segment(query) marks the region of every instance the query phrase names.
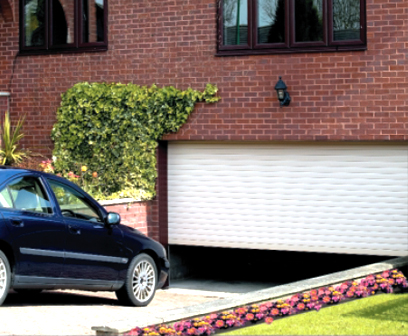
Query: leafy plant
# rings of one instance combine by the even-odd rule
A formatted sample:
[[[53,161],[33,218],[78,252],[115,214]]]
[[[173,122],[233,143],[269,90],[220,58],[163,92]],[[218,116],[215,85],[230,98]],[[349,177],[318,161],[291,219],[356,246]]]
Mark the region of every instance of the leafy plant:
[[[220,100],[215,96],[218,88],[208,83],[203,93],[190,88],[182,91],[170,86],[161,88],[154,85],[150,87],[142,87],[132,84],[78,83],[64,93],[57,114],[57,121],[52,130],[52,138],[55,144],[53,155],[55,171],[65,176],[70,171],[79,176],[83,176],[86,181],[91,182],[91,177],[85,174],[81,175],[80,166],[86,166],[91,172],[97,172],[99,177],[98,192],[106,198],[127,195],[150,200],[155,194],[157,140],[167,133],[178,131],[193,110],[196,102],[203,101],[210,103]]]
[[[12,127],[10,119],[9,113],[7,110],[4,116],[3,126],[1,130],[1,134],[2,142],[1,146],[0,153],[1,160],[3,165],[7,165],[18,164],[22,162],[25,158],[29,157],[30,153],[28,150],[23,150],[19,149],[18,143],[24,136],[21,130],[25,120],[25,116],[19,119],[16,125]]]

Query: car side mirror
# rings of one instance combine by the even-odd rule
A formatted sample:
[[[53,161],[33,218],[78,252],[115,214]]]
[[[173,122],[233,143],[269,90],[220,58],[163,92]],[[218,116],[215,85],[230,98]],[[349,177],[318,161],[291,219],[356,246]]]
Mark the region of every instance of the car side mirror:
[[[121,218],[119,214],[114,212],[109,212],[105,220],[105,222],[107,226],[111,226],[120,224]]]

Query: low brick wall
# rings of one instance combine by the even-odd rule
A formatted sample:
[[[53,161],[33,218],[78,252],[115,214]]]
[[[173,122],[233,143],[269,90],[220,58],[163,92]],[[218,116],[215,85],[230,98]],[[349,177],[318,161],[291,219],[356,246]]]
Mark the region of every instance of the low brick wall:
[[[136,201],[133,199],[116,199],[118,200],[98,201],[107,211],[119,213],[121,217],[121,223],[136,229],[147,235],[149,234],[148,229],[148,224],[151,218],[149,202]]]

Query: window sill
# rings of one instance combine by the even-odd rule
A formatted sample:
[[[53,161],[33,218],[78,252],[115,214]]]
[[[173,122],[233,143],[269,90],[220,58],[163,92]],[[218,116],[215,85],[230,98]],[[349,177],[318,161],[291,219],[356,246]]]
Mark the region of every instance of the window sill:
[[[65,49],[32,49],[20,50],[19,52],[19,56],[41,55],[60,54],[86,53],[91,52],[104,52],[108,50],[108,46],[96,46],[92,47],[75,48]]]
[[[306,47],[278,49],[256,49],[224,50],[218,50],[215,56],[223,57],[224,56],[237,56],[260,55],[286,54],[299,53],[322,53],[326,52],[349,51],[363,51],[367,50],[367,45],[351,45],[347,46],[343,45],[338,46],[322,47]]]

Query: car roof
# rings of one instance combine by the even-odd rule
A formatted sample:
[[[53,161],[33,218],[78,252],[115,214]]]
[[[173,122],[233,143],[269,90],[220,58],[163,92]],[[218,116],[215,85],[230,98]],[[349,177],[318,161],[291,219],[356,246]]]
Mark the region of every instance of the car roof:
[[[15,175],[23,173],[33,173],[38,174],[44,176],[55,176],[43,172],[41,171],[34,170],[22,168],[10,166],[4,166],[0,165],[0,182],[2,182],[6,180]]]

